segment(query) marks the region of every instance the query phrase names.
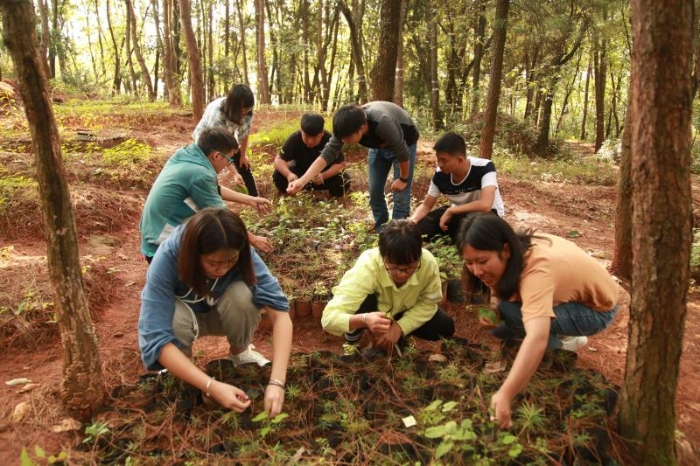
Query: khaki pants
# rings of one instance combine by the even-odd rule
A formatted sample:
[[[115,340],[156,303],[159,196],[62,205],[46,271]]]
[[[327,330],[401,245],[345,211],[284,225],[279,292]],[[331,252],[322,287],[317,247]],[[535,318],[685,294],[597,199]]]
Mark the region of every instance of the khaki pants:
[[[248,347],[252,340],[253,335],[259,324],[261,317],[260,311],[252,301],[252,292],[243,281],[234,281],[225,291],[214,307],[207,313],[193,312],[189,306],[180,299],[176,299],[174,316],[172,322],[173,332],[182,345],[182,350],[186,355],[191,356],[193,343],[198,338],[204,336],[226,336],[232,348],[243,349]]]

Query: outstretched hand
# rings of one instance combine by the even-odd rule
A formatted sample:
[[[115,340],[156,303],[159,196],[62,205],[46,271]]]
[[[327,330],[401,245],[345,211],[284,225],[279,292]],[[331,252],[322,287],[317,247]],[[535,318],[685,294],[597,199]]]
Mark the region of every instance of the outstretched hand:
[[[260,251],[265,252],[271,252],[273,249],[273,245],[269,238],[261,236],[251,234],[249,240],[251,245]]]
[[[214,380],[212,380],[209,389],[209,395],[220,405],[225,408],[230,409],[236,412],[241,413],[247,409],[250,405],[251,401],[248,397],[245,392],[235,386]]]
[[[252,197],[251,201],[252,205],[258,212],[262,214],[266,214],[270,212],[272,204],[270,200],[260,197]]]
[[[271,384],[266,387],[264,402],[264,408],[269,417],[274,417],[281,413],[284,401],[285,389],[276,385]]]
[[[301,191],[304,187],[304,185],[300,180],[296,180],[288,184],[288,186],[286,192],[291,195],[294,195]]]

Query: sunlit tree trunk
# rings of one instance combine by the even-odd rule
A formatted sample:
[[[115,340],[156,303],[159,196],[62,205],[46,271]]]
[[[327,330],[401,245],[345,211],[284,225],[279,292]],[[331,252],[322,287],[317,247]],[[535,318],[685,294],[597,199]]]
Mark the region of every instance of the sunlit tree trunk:
[[[426,17],[428,37],[428,55],[427,59],[429,68],[430,80],[430,104],[433,130],[438,131],[442,126],[442,121],[440,111],[438,68],[439,66],[438,61],[437,24],[435,16],[436,12],[435,10],[436,6],[432,0],[427,3],[427,13]]]
[[[631,116],[633,269],[626,373],[621,395],[619,420],[622,437],[628,439],[634,463],[642,465],[677,465],[675,446],[676,426],[675,405],[687,307],[692,236],[691,152],[693,0],[670,1],[648,0],[631,0],[633,43],[631,85]]]
[[[163,41],[163,53],[164,57],[163,64],[163,74],[170,107],[178,107],[182,106],[182,95],[180,87],[180,77],[177,68],[177,57],[174,44],[174,29],[178,23],[175,17],[174,4],[174,0],[163,0],[163,22],[164,26]]]
[[[132,19],[131,24],[131,37],[132,35],[134,53],[140,68],[142,79],[147,91],[149,100],[154,101],[156,96],[155,96],[153,84],[150,75],[149,71],[144,59],[139,42],[139,36],[137,32],[137,18],[133,6],[133,0],[125,0],[127,9],[129,10],[129,14]]]
[[[377,48],[377,58],[374,66],[372,70],[372,76],[373,100],[393,101],[394,93],[396,68],[399,43],[399,39],[401,35],[402,22],[400,21],[402,0],[381,0],[380,15],[380,33],[379,42]]]
[[[480,157],[488,159],[492,157],[494,137],[500,97],[500,92],[502,81],[503,59],[507,34],[507,21],[510,3],[510,0],[498,0],[496,6],[496,12],[493,29],[493,37],[490,78],[484,118],[484,126],[481,134],[480,145]]]
[[[395,84],[393,100],[397,105],[402,106],[404,105],[403,97],[404,91],[404,57],[403,32],[405,24],[406,12],[408,0],[401,0],[401,6],[398,20],[401,25],[398,40],[397,60],[396,63],[395,76],[394,80]]]
[[[246,38],[246,18],[243,13],[242,2],[245,0],[236,0],[237,11],[239,20],[239,34],[241,43],[241,47],[243,66],[243,82],[249,86],[249,74],[247,58]]]
[[[594,53],[595,93],[596,121],[596,129],[595,150],[596,154],[602,146],[605,139],[605,101],[606,85],[607,63],[607,41],[601,37],[596,37]]]
[[[49,68],[47,60],[50,41],[50,32],[48,14],[48,8],[46,0],[37,0],[40,15],[41,27],[40,56],[41,56],[40,65],[44,71],[47,78],[51,77],[51,71]]]
[[[481,64],[484,53],[484,37],[487,23],[486,16],[486,0],[479,0],[477,5],[478,17],[476,21],[473,52],[474,56],[473,61],[472,87],[470,111],[471,115],[475,115],[479,111],[480,93]]]
[[[584,91],[583,107],[582,112],[583,112],[582,119],[580,140],[585,141],[587,137],[587,133],[586,129],[587,121],[589,98],[589,90],[590,78],[592,70],[591,60],[589,56],[586,72]]]
[[[125,43],[127,63],[129,74],[131,78],[130,84],[130,88],[134,94],[139,94],[139,90],[137,82],[137,76],[134,68],[132,56],[132,49],[131,42],[132,36],[130,32],[134,19],[132,13],[128,7],[126,10],[126,26]]]
[[[257,67],[258,92],[260,103],[265,104],[271,104],[271,99],[268,78],[268,72],[265,54],[265,7],[264,0],[255,0],[256,29]]]
[[[121,49],[117,42],[113,28],[110,8],[111,0],[105,0],[106,10],[106,17],[111,40],[112,42],[114,53],[114,77],[112,81],[112,95],[116,95],[120,92],[121,84]]]
[[[204,83],[201,59],[192,24],[191,17],[191,9],[190,0],[179,0],[180,10],[180,18],[186,41],[189,67],[189,78],[194,121],[198,122],[202,117],[204,109]]]
[[[615,224],[615,244],[613,257],[611,265],[611,272],[621,279],[630,282],[632,275],[632,188],[631,165],[631,136],[629,102],[628,103],[628,110],[626,114],[625,123],[622,135],[620,161],[620,166],[616,197]]]
[[[344,0],[339,0],[338,5],[341,11],[345,17],[350,31],[350,37],[353,60],[353,64],[357,71],[358,93],[359,102],[362,103],[367,102],[368,93],[364,66],[362,49],[360,35],[359,31],[352,13]]]
[[[47,83],[39,55],[35,34],[35,15],[31,0],[22,0],[11,2],[0,2],[3,25],[3,40],[13,59],[17,80],[32,138],[44,225],[44,231],[47,244],[47,258],[50,278],[55,294],[59,330],[61,335],[63,351],[63,376],[61,388],[61,395],[67,409],[85,421],[103,400],[101,368],[98,342],[90,316],[88,304],[84,291],[78,248],[78,241],[65,172],[62,162],[61,145],[57,126],[51,105]]]

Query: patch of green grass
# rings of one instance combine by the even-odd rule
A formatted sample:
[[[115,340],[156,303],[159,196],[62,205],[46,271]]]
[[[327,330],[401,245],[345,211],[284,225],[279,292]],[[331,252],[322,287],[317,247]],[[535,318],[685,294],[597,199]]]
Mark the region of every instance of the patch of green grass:
[[[291,134],[300,129],[299,120],[296,116],[293,119],[280,121],[274,126],[261,131],[256,132],[250,135],[249,142],[249,147],[265,148],[271,146],[276,150],[280,149],[286,140]]]
[[[4,170],[0,170],[0,210],[11,204],[13,200],[22,197],[32,196],[36,197],[38,194],[36,181],[24,176],[7,176]]]
[[[555,159],[531,159],[524,156],[510,154],[504,151],[498,150],[492,159],[499,173],[507,174],[515,178],[523,180],[553,182],[565,182],[590,185],[609,186],[615,185],[617,181],[617,172],[612,161],[598,158],[578,158],[570,157]]]
[[[150,146],[133,139],[128,139],[114,147],[105,149],[102,157],[104,162],[110,165],[114,165],[122,167],[128,167],[134,165],[141,165],[155,156]]]

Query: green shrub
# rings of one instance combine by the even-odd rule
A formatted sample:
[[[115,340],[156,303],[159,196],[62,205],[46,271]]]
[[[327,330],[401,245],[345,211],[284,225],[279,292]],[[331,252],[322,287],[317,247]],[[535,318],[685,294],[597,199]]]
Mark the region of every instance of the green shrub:
[[[151,147],[148,145],[133,139],[127,139],[114,147],[105,149],[102,158],[105,163],[122,167],[127,167],[135,165],[142,165],[154,156]]]

